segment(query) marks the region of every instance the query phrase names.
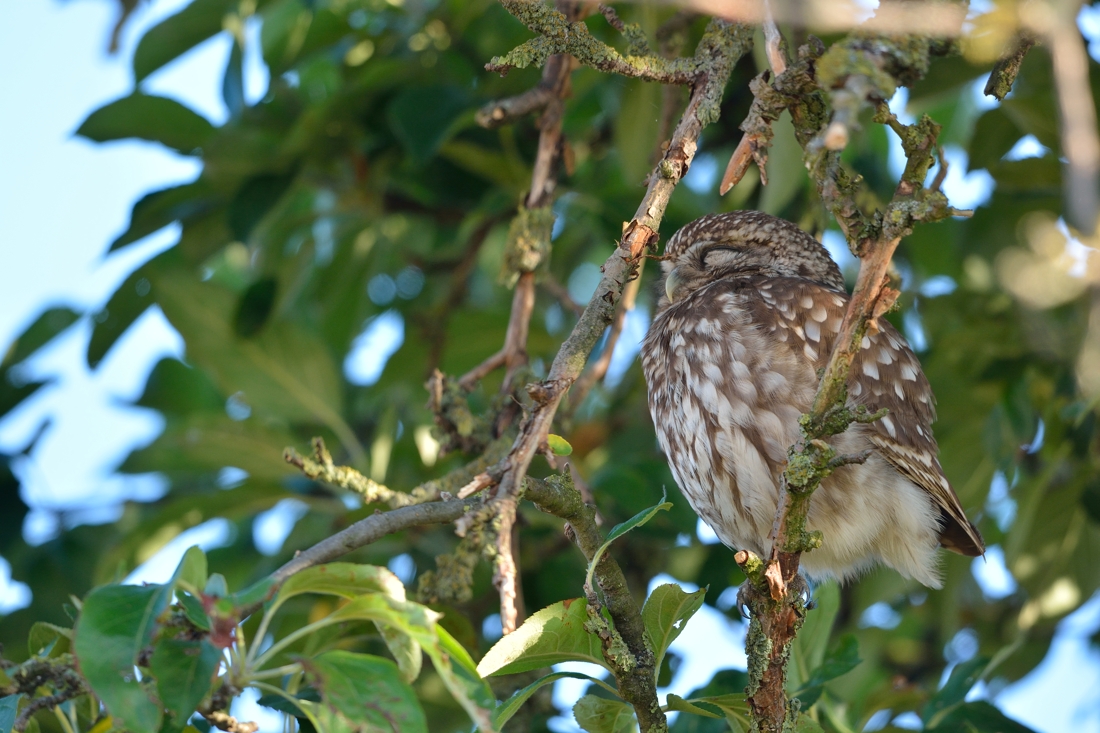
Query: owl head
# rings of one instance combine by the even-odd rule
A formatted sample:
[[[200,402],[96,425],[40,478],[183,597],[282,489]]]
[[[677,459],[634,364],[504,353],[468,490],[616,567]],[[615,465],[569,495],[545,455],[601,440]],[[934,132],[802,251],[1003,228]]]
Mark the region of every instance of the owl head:
[[[675,233],[668,242],[662,267],[665,278],[666,305],[679,301],[702,287],[718,280],[745,277],[788,277],[812,281],[838,291],[844,291],[844,281],[839,268],[822,245],[812,237],[787,221],[756,211],[738,211],[728,213],[707,215],[688,224]]]

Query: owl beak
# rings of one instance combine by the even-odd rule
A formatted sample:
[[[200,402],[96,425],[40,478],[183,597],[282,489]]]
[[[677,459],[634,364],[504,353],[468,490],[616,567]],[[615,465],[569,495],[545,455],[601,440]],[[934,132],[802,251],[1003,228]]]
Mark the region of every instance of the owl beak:
[[[665,292],[670,302],[675,302],[676,298],[675,295],[677,290],[683,282],[680,276],[678,268],[673,268],[668,274],[665,281]]]

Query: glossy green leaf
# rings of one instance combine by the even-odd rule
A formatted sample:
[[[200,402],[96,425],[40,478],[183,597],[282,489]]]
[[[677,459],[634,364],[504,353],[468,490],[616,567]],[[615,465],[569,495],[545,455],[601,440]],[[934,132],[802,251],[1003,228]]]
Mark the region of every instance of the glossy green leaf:
[[[208,120],[173,99],[136,92],[110,103],[91,113],[78,129],[76,133],[97,143],[132,138],[137,138],[161,143],[185,155],[191,155],[204,146],[214,132],[214,128]]]
[[[28,637],[28,649],[30,656],[41,655],[48,657],[56,657],[69,651],[73,633],[72,629],[66,628],[46,622],[37,622],[31,627]]]
[[[705,717],[714,718],[720,718],[724,717],[723,713],[713,705],[704,701],[702,704],[696,704],[683,699],[679,696],[671,693],[667,697],[667,707],[668,711],[684,712]]]
[[[222,660],[222,653],[206,639],[195,641],[179,639],[161,639],[154,647],[150,663],[150,669],[156,682],[157,694],[166,711],[172,714],[178,725],[186,722],[209,691],[215,675]]]
[[[596,682],[594,678],[582,673],[572,672],[556,672],[544,676],[516,692],[507,700],[503,702],[494,710],[492,721],[495,728],[500,729],[517,713],[524,703],[540,689],[545,686],[565,678],[585,680]]]
[[[528,671],[567,661],[586,661],[607,667],[600,638],[584,629],[588,619],[585,599],[573,599],[553,604],[529,616],[518,629],[497,641],[477,665],[478,673],[484,677]]]
[[[661,503],[643,510],[628,520],[614,526],[607,536],[604,542],[594,554],[589,564],[586,580],[586,585],[591,586],[594,570],[605,552],[615,540],[632,530],[647,523],[660,511],[666,511],[672,507],[672,503],[666,501],[667,494],[663,490]]]
[[[585,695],[578,700],[573,707],[573,715],[578,725],[588,733],[630,733],[637,730],[633,709],[629,704],[617,699],[611,699],[589,695]]]
[[[349,563],[330,563],[305,570],[292,576],[281,586],[269,612],[273,613],[284,603],[292,597],[306,593],[313,593],[352,598],[365,593],[377,592],[399,601],[405,601],[405,589],[399,579],[387,568]],[[419,674],[422,662],[422,649],[418,643],[402,632],[390,626],[379,624],[379,630],[396,660],[406,681],[415,680]]]
[[[304,663],[316,688],[320,693],[325,704],[357,727],[365,726],[369,729],[401,731],[411,733],[427,733],[427,722],[413,689],[400,678],[396,665],[391,661],[374,656],[337,650],[328,652]]]
[[[706,588],[690,593],[686,592],[676,584],[664,584],[654,589],[646,600],[642,610],[642,615],[646,632],[656,656],[656,669],[660,669],[665,654],[669,646],[680,634],[690,619],[704,603]]]
[[[134,676],[134,667],[142,650],[150,644],[156,627],[157,617],[166,610],[171,593],[171,586],[130,586],[115,585],[96,588],[85,598],[74,632],[73,647],[83,676],[117,722],[135,733],[157,733],[163,716],[160,708]]]
[[[192,0],[179,12],[162,21],[143,35],[134,54],[133,65],[135,80],[139,82],[150,74],[222,30],[224,16],[236,6],[234,0]]]

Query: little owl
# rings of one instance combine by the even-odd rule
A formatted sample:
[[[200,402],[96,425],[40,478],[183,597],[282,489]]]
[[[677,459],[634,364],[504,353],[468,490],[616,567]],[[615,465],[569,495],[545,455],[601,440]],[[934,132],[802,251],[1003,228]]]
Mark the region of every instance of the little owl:
[[[693,508],[727,546],[766,556],[788,447],[800,439],[798,417],[809,410],[818,382],[818,370],[826,365],[848,303],[841,272],[820,243],[790,223],[762,213],[745,211],[703,217],[682,228],[668,242],[664,263],[665,292],[643,346],[643,367],[648,385],[650,409],[660,445],[668,457],[674,477]],[[827,441],[841,454],[874,449],[864,464],[844,466],[825,479],[812,498],[807,525],[824,533],[822,547],[802,556],[801,564],[810,578],[850,578],[879,561],[932,588],[942,587],[936,556],[938,545],[970,557],[984,553],[982,537],[966,516],[939,463],[931,425],[935,418],[934,397],[917,359],[905,339],[882,318],[879,332],[865,336],[848,379],[849,403],[890,412],[871,424],[855,424]]]

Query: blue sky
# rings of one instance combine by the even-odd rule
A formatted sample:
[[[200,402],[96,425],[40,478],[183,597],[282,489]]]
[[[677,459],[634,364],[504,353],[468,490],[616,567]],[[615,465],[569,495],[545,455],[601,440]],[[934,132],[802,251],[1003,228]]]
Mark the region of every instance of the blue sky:
[[[0,8],[0,58],[7,73],[0,75],[0,95],[10,106],[0,122],[0,349],[4,349],[44,308],[58,304],[94,311],[136,266],[175,241],[176,231],[171,227],[108,257],[106,246],[127,224],[131,206],[144,192],[194,178],[199,163],[152,143],[128,142],[94,145],[71,134],[91,110],[132,90],[129,58],[142,31],[186,4],[186,0],[159,0],[143,5],[124,33],[121,53],[108,57],[105,44],[115,17],[114,4],[99,0],[17,0]],[[125,498],[156,498],[165,488],[158,476],[121,477],[113,471],[132,447],[152,441],[164,426],[156,412],[125,405],[140,394],[149,370],[162,356],[183,356],[184,344],[155,308],[122,339],[95,371],[88,370],[83,356],[91,329],[85,319],[24,366],[25,376],[56,380],[0,424],[0,453],[20,453],[45,422],[50,423],[32,454],[15,462],[25,501],[33,508],[23,531],[30,542],[53,536],[60,523],[111,521]],[[1100,600],[1095,599],[1063,623],[1051,652],[1036,673],[1001,693],[996,701],[1010,713],[1045,733],[1073,730],[1100,733],[1100,654],[1084,641],[1100,621]],[[218,91],[230,43],[223,33],[152,76],[142,86],[147,91],[176,97],[218,125],[228,117]],[[743,663],[738,647],[743,632],[714,609],[708,609],[676,643],[686,662],[670,690],[682,694],[713,672],[710,662]],[[217,544],[225,535],[224,526],[214,521],[176,539],[130,580],[156,580],[164,576],[190,543]],[[399,339],[399,323],[366,331],[345,365],[349,378],[370,384],[380,365],[362,356]],[[988,196],[989,183],[980,176],[964,176],[960,164],[948,179],[948,192],[957,204],[974,205]],[[275,551],[300,508],[288,503],[260,522],[261,539]],[[994,554],[974,570],[991,596],[1009,590],[1012,580]],[[246,56],[246,97],[255,102],[266,90],[267,74],[256,54]],[[26,589],[8,581],[8,566],[0,559],[0,613],[26,603]],[[644,314],[637,314],[623,352],[615,354],[616,372],[624,371],[645,328]],[[561,703],[579,692],[565,683],[556,692]],[[713,655],[713,639],[724,638],[729,654]],[[964,163],[963,153],[952,151],[955,163]],[[256,713],[253,705],[237,711],[245,715]],[[1082,22],[1100,28],[1088,14]],[[572,721],[559,720],[564,731]]]

